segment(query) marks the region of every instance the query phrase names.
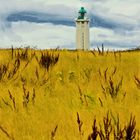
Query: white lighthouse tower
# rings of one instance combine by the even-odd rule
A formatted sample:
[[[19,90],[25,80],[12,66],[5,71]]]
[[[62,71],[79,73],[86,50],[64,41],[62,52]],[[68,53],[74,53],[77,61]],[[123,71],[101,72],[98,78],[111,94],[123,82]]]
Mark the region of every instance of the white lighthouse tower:
[[[87,13],[85,9],[83,8],[85,7],[81,7],[81,8],[78,13],[79,13],[78,18],[76,20],[76,44],[77,50],[87,50],[91,49],[89,47],[89,20],[86,16],[86,12]]]

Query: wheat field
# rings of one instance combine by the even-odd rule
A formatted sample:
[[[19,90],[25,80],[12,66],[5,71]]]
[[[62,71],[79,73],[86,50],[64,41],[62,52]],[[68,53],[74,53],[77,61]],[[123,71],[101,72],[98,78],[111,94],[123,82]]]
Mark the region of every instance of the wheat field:
[[[0,140],[7,140],[73,140],[124,140],[139,139],[140,122],[139,118],[140,114],[140,51],[121,51],[111,52],[102,50],[85,52],[81,51],[55,50],[34,50],[29,48],[21,49],[1,49],[0,52]]]

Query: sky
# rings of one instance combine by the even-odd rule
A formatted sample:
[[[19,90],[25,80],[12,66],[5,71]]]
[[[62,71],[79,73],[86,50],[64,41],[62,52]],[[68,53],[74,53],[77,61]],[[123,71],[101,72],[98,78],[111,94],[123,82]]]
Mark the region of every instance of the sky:
[[[58,47],[64,49],[76,49],[76,35],[75,20],[78,15],[78,11],[81,6],[86,8],[87,15],[90,20],[90,48],[92,49],[100,47],[103,43],[106,49],[123,49],[134,48],[140,46],[140,4],[139,0],[60,0],[62,1],[54,0],[0,0],[0,48],[9,48],[13,45],[15,47],[24,47],[29,46],[41,49],[57,48]]]

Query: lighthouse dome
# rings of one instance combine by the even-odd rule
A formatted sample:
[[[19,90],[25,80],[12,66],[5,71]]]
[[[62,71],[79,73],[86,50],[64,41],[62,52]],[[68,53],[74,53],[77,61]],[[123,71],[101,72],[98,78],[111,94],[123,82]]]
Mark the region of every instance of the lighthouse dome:
[[[81,7],[81,8],[78,13],[79,13],[78,19],[84,19],[85,17],[86,12],[87,13],[85,9],[83,8],[85,7]]]

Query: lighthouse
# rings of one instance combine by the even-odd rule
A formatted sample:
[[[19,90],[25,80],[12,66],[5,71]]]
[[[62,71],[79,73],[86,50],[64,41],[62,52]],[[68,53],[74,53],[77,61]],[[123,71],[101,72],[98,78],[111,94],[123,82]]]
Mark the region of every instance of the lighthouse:
[[[86,15],[87,13],[85,9],[83,8],[85,7],[81,7],[81,8],[78,13],[78,18],[76,20],[76,46],[77,50],[87,50],[91,49],[89,47],[89,20]]]

